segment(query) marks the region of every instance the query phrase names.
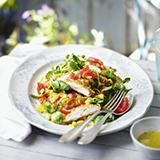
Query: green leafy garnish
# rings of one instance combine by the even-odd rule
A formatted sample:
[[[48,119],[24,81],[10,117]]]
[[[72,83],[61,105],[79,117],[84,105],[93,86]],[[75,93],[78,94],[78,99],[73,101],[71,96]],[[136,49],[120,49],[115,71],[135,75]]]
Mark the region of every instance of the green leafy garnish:
[[[116,80],[116,76],[114,74],[117,70],[116,69],[109,66],[110,67],[106,67],[107,70],[102,73],[105,77],[109,79]]]
[[[126,78],[122,81],[123,83],[124,84],[129,82],[130,80],[130,78],[128,77]]]
[[[52,80],[54,75],[54,71],[49,71],[45,76],[47,80],[51,81]]]
[[[78,56],[77,56],[72,53],[71,55],[67,55],[66,57],[67,61],[66,61],[68,64],[70,70],[72,71],[76,71],[82,68],[83,68],[84,64],[85,64],[84,61],[81,61]],[[83,55],[82,57],[84,57]]]
[[[48,113],[52,114],[57,110],[58,104],[55,102],[53,102],[52,106],[51,103],[45,100],[44,99],[43,104],[44,110]]]
[[[124,84],[129,82],[130,80],[130,78],[126,77],[128,78],[126,78],[122,81],[116,81],[115,85],[113,86],[115,90],[122,89],[120,90],[125,90],[126,88]]]
[[[54,92],[58,93],[62,91],[63,92],[65,93],[65,91],[70,89],[70,85],[61,80],[57,80],[55,81],[51,81],[52,89],[53,87],[53,92]]]
[[[129,82],[130,80],[130,78],[126,78],[122,81],[115,81],[117,82],[113,85],[114,84],[108,84],[111,86],[106,86],[102,91],[102,92],[104,95],[104,100],[101,104],[103,110],[103,106],[109,102],[117,91],[117,90],[121,89],[122,90],[132,90],[132,88],[130,89],[126,89],[126,86],[124,84]],[[105,92],[107,91],[108,91],[106,95]]]
[[[85,61],[84,61],[79,58],[81,56],[77,56],[72,53],[70,56],[69,53],[66,57],[66,60],[64,60],[64,63],[63,63],[59,65],[58,65],[54,68],[52,64],[51,67],[51,68],[54,74],[62,73],[66,73],[72,71],[77,71],[82,68],[83,68],[84,64],[85,66]],[[81,58],[83,58],[86,56],[82,55]]]
[[[112,89],[114,87],[112,86],[107,86],[109,87],[105,87],[102,91],[102,93],[103,93]]]
[[[66,70],[62,71],[60,65],[58,65],[54,68],[52,64],[51,63],[51,68],[54,74],[57,74],[67,72],[65,71]]]
[[[40,88],[39,91],[41,94],[39,95],[35,95],[31,93],[30,92],[30,96],[32,96],[34,98],[38,98],[43,96],[45,91],[43,88]]]
[[[72,60],[69,64],[69,67],[72,68],[73,71],[76,71],[80,69],[78,65],[73,61]]]

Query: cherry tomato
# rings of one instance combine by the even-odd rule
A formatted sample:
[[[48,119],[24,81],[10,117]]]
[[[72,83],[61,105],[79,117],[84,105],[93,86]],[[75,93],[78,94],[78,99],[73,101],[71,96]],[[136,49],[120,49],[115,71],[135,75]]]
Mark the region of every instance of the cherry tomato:
[[[129,107],[129,105],[128,98],[126,96],[122,101],[120,105],[118,107],[114,112],[117,113],[122,113],[126,111]]]
[[[67,97],[73,99],[71,98],[76,98],[78,96],[75,94],[67,94]]]
[[[62,113],[66,115],[70,113],[71,113],[71,109],[67,109],[63,107],[61,110],[61,114]]]

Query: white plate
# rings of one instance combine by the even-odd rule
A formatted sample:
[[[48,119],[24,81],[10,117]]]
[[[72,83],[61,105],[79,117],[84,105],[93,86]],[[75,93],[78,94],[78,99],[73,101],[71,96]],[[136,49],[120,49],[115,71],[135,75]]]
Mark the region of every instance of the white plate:
[[[131,81],[130,83],[133,89],[131,94],[134,96],[134,100],[133,107],[129,111],[119,118],[111,123],[105,125],[99,135],[111,133],[121,130],[129,126],[136,120],[140,118],[145,114],[149,107],[152,101],[153,97],[153,87],[148,77],[144,71],[136,64],[128,58],[118,53],[108,49],[87,45],[65,45],[61,46],[50,48],[42,52],[37,54],[30,57],[21,64],[17,68],[14,72],[11,79],[9,89],[9,94],[11,101],[15,106],[17,108],[23,113],[28,122],[46,131],[57,134],[62,135],[72,128],[68,126],[57,125],[47,120],[38,113],[35,108],[37,107],[38,101],[30,97],[28,93],[36,93],[36,82],[50,70],[50,64],[56,65],[63,62],[67,54],[73,53],[77,55],[86,55],[86,57],[92,56],[101,59],[104,63],[104,65],[109,66],[115,67],[117,70],[116,74],[123,78],[127,77],[131,77]]]

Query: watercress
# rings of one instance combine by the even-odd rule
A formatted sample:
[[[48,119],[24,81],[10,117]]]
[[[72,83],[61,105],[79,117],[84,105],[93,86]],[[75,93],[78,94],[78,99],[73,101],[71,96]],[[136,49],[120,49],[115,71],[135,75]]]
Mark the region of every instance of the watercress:
[[[55,74],[64,73],[72,71],[77,71],[82,68],[83,68],[84,64],[85,66],[85,61],[81,60],[79,57],[83,58],[85,57],[84,55],[80,56],[77,56],[72,53],[70,56],[69,53],[66,57],[66,61],[65,59],[63,64],[62,62],[61,64],[56,66],[57,67],[53,67],[53,65],[51,65],[52,72],[53,75],[53,73]],[[51,73],[51,72],[49,73],[50,75]]]
[[[61,80],[57,80],[55,81],[51,81],[51,85],[53,89],[53,92],[60,93],[58,92],[62,92],[61,91],[65,93],[65,91],[70,89],[70,85]]]
[[[117,70],[116,69],[109,66],[110,67],[106,67],[107,71],[106,69],[102,74],[103,75],[107,78],[109,79],[116,80],[116,76],[114,74]]]

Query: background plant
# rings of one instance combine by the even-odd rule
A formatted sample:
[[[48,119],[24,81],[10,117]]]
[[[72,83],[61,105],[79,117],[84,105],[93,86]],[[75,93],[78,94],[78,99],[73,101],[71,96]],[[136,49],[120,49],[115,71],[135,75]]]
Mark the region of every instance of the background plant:
[[[27,42],[32,42],[43,43],[48,46],[54,46],[64,44],[70,44],[74,43],[85,44],[103,45],[104,44],[99,42],[101,41],[102,43],[104,39],[103,32],[99,32],[94,29],[92,32],[93,37],[91,40],[89,34],[85,33],[81,34],[79,33],[78,26],[75,24],[70,24],[69,21],[65,20],[66,21],[60,21],[57,15],[54,10],[45,4],[43,4],[41,9],[37,10],[29,10],[24,12],[22,16],[23,19],[26,19],[26,24],[24,25],[24,29],[26,32],[26,38]]]
[[[22,15],[22,19],[26,21],[23,26],[25,32],[26,32],[25,36],[21,39],[25,39],[25,43],[41,44],[45,45],[49,47],[65,44],[90,44],[98,46],[104,46],[104,35],[102,31],[97,31],[96,29],[92,29],[90,33],[79,33],[79,31],[78,27],[76,23],[71,24],[68,20],[60,20],[56,13],[54,9],[45,4],[43,4],[41,8],[42,9],[34,10],[29,10],[25,11]],[[6,48],[6,53],[11,51],[18,43],[23,43],[20,39],[18,28],[16,27],[13,31],[9,38],[5,41],[8,46],[7,50]]]

